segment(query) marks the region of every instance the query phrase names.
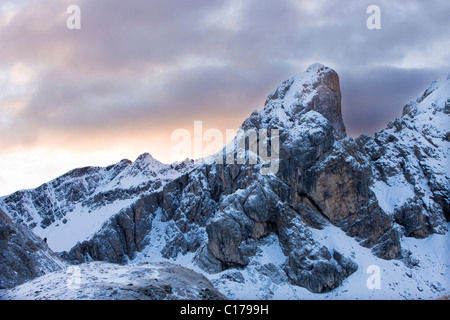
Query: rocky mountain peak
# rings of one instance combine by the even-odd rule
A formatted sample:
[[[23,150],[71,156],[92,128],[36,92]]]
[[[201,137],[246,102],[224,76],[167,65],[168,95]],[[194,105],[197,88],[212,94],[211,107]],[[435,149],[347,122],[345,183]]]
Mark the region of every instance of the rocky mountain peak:
[[[136,162],[160,162],[154,158],[150,153],[147,152],[142,154],[136,159]]]
[[[156,171],[161,169],[165,169],[167,166],[162,163],[156,159],[149,153],[146,152],[137,157],[137,159],[132,163],[132,167],[133,167],[139,170],[154,170]]]
[[[341,94],[338,74],[332,69],[319,63],[315,63],[310,66],[303,72],[285,81],[267,97],[263,111],[254,111],[250,118],[245,121],[243,125],[244,129],[251,127],[264,128],[274,128],[291,130],[299,125],[301,117],[309,111],[315,111],[319,113],[329,121],[333,127],[334,138],[338,140],[342,139],[346,137],[346,132],[342,117],[341,106]]]
[[[450,82],[444,78],[435,82],[411,103],[405,115],[371,137],[346,138],[341,115],[341,96],[338,76],[334,70],[321,64],[313,64],[306,71],[287,80],[270,94],[263,110],[254,112],[243,124],[243,129],[279,129],[278,173],[263,175],[260,165],[183,162],[166,166],[145,153],[133,162],[125,161],[107,168],[93,167],[78,169],[36,189],[17,193],[0,199],[0,206],[15,222],[24,222],[41,237],[47,237],[49,246],[69,262],[81,264],[81,270],[91,270],[84,262],[97,261],[125,264],[149,263],[168,260],[189,266],[204,274],[221,290],[232,298],[302,298],[329,293],[326,297],[386,298],[395,292],[394,298],[422,298],[448,295],[447,277],[449,264],[444,253],[448,251],[450,211],[448,157],[450,147],[448,125],[450,102]],[[386,290],[365,290],[367,269],[375,265],[382,269]],[[124,273],[135,274],[135,267],[126,267]],[[0,231],[0,237],[8,238],[10,233]],[[4,249],[13,250],[11,244],[4,242]]]
[[[305,70],[305,73],[310,73],[312,77],[313,76],[317,75],[318,77],[322,76],[322,77],[329,73],[336,73],[334,70],[320,63],[315,63],[311,65]]]
[[[408,115],[413,118],[415,115],[423,113],[427,111],[436,112],[443,112],[449,115],[450,111],[450,74],[438,80],[433,81],[427,89],[417,98],[412,100],[404,106],[403,111],[403,116]]]

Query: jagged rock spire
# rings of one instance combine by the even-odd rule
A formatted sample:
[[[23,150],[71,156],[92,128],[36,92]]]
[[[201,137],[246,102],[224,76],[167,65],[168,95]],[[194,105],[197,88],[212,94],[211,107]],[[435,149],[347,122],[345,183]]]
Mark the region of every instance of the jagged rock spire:
[[[343,122],[341,108],[341,94],[338,74],[332,69],[319,63],[315,63],[306,69],[306,71],[295,76],[285,81],[268,96],[263,110],[254,112],[243,124],[244,129],[252,127],[260,128],[269,127],[273,127],[283,129],[292,129],[297,126],[301,116],[310,111],[316,111],[325,117],[332,125],[335,139],[339,140],[346,137],[346,130]]]

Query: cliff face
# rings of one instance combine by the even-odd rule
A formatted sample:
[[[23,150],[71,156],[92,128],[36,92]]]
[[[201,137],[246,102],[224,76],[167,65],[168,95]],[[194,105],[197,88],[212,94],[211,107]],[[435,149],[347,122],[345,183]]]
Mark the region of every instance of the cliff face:
[[[339,140],[346,137],[346,132],[342,117],[341,104],[341,95],[339,77],[337,73],[332,69],[321,64],[317,63],[312,65],[304,72],[289,79],[284,82],[268,96],[263,110],[254,112],[243,124],[244,129],[255,127],[262,128],[260,129],[269,127],[283,130],[294,130],[298,126],[301,116],[311,111],[315,111],[319,113],[330,122],[335,140]]]
[[[34,234],[27,228],[13,222],[4,212],[0,210],[0,289],[6,289],[14,287],[34,278],[55,271],[60,270],[67,265],[59,256],[52,252],[45,242]]]
[[[268,175],[261,174],[262,164],[229,164],[205,163],[182,169],[174,169],[177,173],[154,190],[136,194],[133,202],[115,210],[99,229],[62,254],[65,259],[78,263],[93,259],[117,263],[170,259],[196,266],[208,274],[224,274],[226,279],[217,279],[217,283],[242,281],[232,270],[244,270],[257,278],[269,278],[269,286],[285,284],[303,287],[314,293],[328,292],[338,287],[350,276],[366,264],[362,259],[380,261],[401,260],[408,269],[417,266],[417,260],[407,243],[408,238],[420,239],[435,234],[446,234],[449,214],[449,134],[448,130],[449,114],[447,106],[450,95],[450,78],[434,82],[418,99],[406,104],[403,117],[392,122],[373,137],[364,135],[354,139],[346,137],[341,114],[339,79],[335,71],[320,64],[314,64],[303,73],[284,82],[268,97],[263,110],[254,112],[242,125],[243,130],[279,130],[279,148],[276,173]],[[261,258],[269,247],[272,252],[269,258]],[[352,240],[365,250],[353,247]],[[2,203],[12,203],[11,198],[5,198]],[[367,259],[367,249],[374,258]]]

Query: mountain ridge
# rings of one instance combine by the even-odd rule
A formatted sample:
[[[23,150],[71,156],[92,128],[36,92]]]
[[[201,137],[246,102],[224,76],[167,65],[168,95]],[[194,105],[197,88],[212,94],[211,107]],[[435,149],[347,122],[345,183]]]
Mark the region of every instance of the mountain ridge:
[[[442,250],[441,238],[448,234],[449,200],[448,194],[449,180],[447,155],[449,148],[448,129],[449,78],[436,81],[419,97],[405,106],[403,117],[393,121],[372,137],[363,135],[354,139],[346,136],[341,114],[339,79],[335,71],[320,64],[313,64],[307,71],[284,82],[268,96],[263,110],[254,112],[243,122],[242,129],[280,129],[279,171],[269,176],[260,175],[261,164],[225,165],[206,163],[190,166],[160,184],[119,205],[96,231],[61,254],[66,259],[75,263],[97,260],[117,263],[164,260],[179,262],[206,274],[221,288],[233,296],[245,297],[234,285],[234,274],[243,273],[256,279],[254,296],[260,293],[268,297],[281,296],[280,289],[297,292],[296,286],[314,293],[326,293],[340,290],[356,273],[360,279],[365,263],[361,257],[393,269],[392,275],[414,272],[413,283],[421,283],[422,291],[403,287],[402,297],[421,297],[424,283],[428,283],[426,295],[448,293],[449,287],[442,276],[449,268],[448,262],[430,259],[411,245],[410,239],[434,238],[435,248]],[[425,270],[434,263],[437,280],[433,280],[417,265],[418,255]],[[145,165],[133,171],[136,175],[145,170]],[[325,229],[335,241],[326,241]],[[277,253],[272,256],[264,256],[265,250]],[[405,267],[395,267],[395,261],[401,261]],[[299,296],[309,296],[302,290]],[[0,206],[5,203],[2,197]]]

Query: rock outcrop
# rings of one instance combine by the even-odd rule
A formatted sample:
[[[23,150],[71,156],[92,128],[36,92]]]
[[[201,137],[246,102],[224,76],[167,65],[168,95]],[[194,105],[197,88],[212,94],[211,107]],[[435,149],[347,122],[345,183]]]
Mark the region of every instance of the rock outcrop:
[[[121,209],[138,200],[141,195],[161,190],[164,185],[179,176],[195,167],[195,163],[178,163],[167,165],[156,160],[150,154],[146,153],[138,157],[134,162],[123,160],[113,165],[105,167],[88,167],[75,169],[35,189],[18,191],[8,196],[0,197],[0,207],[15,221],[27,226],[42,238],[48,238],[49,244],[58,251],[70,250],[79,240],[75,236],[70,238],[69,234],[73,234],[72,230],[78,228],[82,224],[83,228],[77,231],[81,237],[85,237],[97,231],[106,220]]]
[[[286,259],[284,270],[291,282],[315,292],[326,292],[332,290],[357,269],[357,263],[341,254],[338,247],[326,247],[316,242],[309,230],[331,224],[340,228],[350,236],[356,238],[362,246],[371,248],[374,254],[384,259],[402,259],[401,236],[423,237],[433,233],[445,232],[446,202],[448,198],[448,179],[443,168],[433,179],[433,169],[427,173],[413,164],[430,155],[431,151],[428,145],[430,138],[411,145],[408,140],[411,134],[426,136],[426,132],[416,130],[412,123],[403,128],[414,131],[403,135],[388,133],[395,123],[372,138],[364,135],[356,139],[346,138],[341,116],[339,81],[335,71],[317,64],[312,66],[303,74],[286,81],[268,97],[263,111],[253,113],[242,125],[243,130],[280,129],[279,171],[274,175],[264,176],[259,173],[260,165],[236,165],[204,164],[169,183],[158,193],[143,197],[136,203],[147,203],[146,215],[150,221],[159,207],[165,220],[175,222],[170,231],[173,235],[164,248],[163,255],[168,258],[195,251],[197,264],[209,272],[216,272],[235,267],[244,268],[258,249],[259,241],[270,234],[276,234]],[[91,258],[119,262],[125,262],[122,250],[129,252],[128,259],[137,251],[128,244],[142,242],[136,238],[121,242],[104,239],[126,239],[133,231],[116,221],[128,219],[133,205],[109,221],[105,227],[90,239],[72,249],[67,257],[80,261]],[[387,181],[389,176],[406,183],[418,192],[410,197],[408,203],[389,211],[379,189],[379,183]],[[424,192],[423,181],[432,189],[426,206],[418,197]],[[118,249],[107,249],[114,243],[122,243]],[[153,232],[149,222],[146,227],[144,234]],[[444,140],[440,132],[436,138]],[[103,236],[112,231],[115,235]]]
[[[447,232],[446,222],[449,218],[449,178],[447,157],[450,146],[448,139],[448,114],[445,110],[450,90],[450,78],[432,84],[423,95],[406,106],[403,117],[391,123],[373,137],[363,135],[355,139],[346,136],[341,114],[341,96],[338,76],[334,70],[316,63],[305,72],[284,82],[268,97],[263,110],[254,112],[242,125],[243,130],[279,130],[279,149],[276,154],[277,171],[270,175],[262,174],[264,163],[224,164],[210,162],[180,169],[156,189],[140,193],[132,203],[121,208],[104,223],[100,229],[61,255],[73,263],[98,260],[125,264],[134,259],[173,259],[190,254],[191,261],[208,273],[216,273],[235,268],[242,270],[249,267],[264,245],[266,239],[275,237],[277,246],[281,252],[278,265],[264,264],[255,269],[262,274],[276,274],[277,283],[285,282],[306,288],[311,292],[322,293],[333,290],[358,269],[359,263],[339,243],[325,242],[314,236],[321,230],[332,227],[355,239],[361,247],[369,248],[377,258],[411,260],[410,253],[402,247],[402,237],[422,238]]]
[[[0,289],[6,289],[11,288],[48,273],[61,269],[67,265],[64,261],[49,248],[45,242],[34,234],[26,227],[13,222],[10,217],[0,210]]]
[[[243,129],[273,127],[282,130],[290,130],[295,129],[301,116],[311,111],[315,111],[319,113],[330,122],[335,139],[339,140],[346,137],[346,130],[342,119],[340,83],[338,74],[333,69],[318,63],[312,65],[304,72],[289,79],[284,82],[268,96],[263,110],[254,112],[243,124]]]

